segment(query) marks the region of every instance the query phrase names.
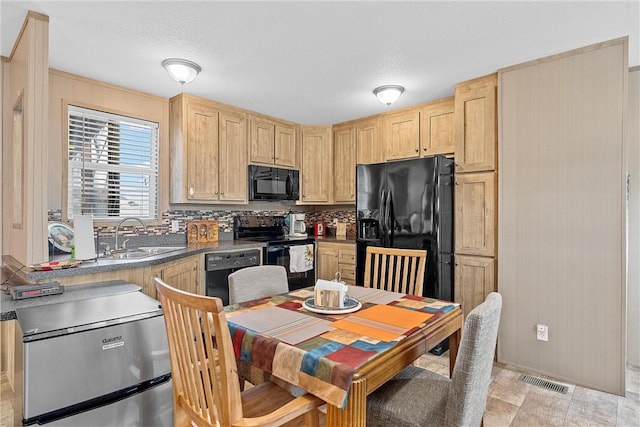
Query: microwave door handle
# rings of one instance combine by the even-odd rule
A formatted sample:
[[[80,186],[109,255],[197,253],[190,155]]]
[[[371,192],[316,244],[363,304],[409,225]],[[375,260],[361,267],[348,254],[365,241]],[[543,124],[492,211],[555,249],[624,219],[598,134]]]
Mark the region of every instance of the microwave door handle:
[[[291,174],[287,173],[286,180],[286,189],[285,189],[288,200],[293,198],[293,185],[292,181]]]

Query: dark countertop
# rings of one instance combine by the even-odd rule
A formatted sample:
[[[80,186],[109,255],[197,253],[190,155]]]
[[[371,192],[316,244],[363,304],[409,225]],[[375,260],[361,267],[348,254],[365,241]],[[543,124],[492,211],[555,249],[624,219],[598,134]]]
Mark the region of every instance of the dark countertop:
[[[355,244],[357,239],[350,237],[327,236],[326,236],[324,237],[315,237],[317,243],[318,242],[329,242],[336,243]]]
[[[15,310],[22,308],[32,307],[63,302],[73,301],[110,295],[140,291],[141,287],[122,280],[108,281],[67,286],[62,294],[37,297],[20,300],[13,300],[8,292],[1,292],[0,297],[0,321],[11,320],[16,318]]]
[[[182,249],[153,256],[135,259],[108,259],[88,260],[76,267],[49,271],[37,271],[30,269],[25,269],[18,272],[12,282],[33,283],[40,283],[56,279],[56,278],[107,272],[144,267],[160,264],[200,253],[212,253],[226,250],[262,248],[266,245],[262,242],[232,240],[206,243],[191,244]],[[17,268],[22,265],[10,256],[3,256],[3,262]],[[63,256],[56,260],[70,259],[70,256]]]

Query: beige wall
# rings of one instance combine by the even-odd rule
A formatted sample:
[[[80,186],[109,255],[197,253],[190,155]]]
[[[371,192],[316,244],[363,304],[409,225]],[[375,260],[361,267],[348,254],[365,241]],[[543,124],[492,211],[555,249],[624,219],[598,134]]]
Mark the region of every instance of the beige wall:
[[[616,394],[625,394],[626,288],[625,276],[626,270],[624,119],[627,106],[628,44],[626,38],[499,71],[500,133],[499,234],[498,288],[504,298],[498,353],[499,361],[582,385]],[[536,324],[546,324],[549,329],[549,342],[536,340]]]
[[[49,161],[51,165],[48,176],[48,209],[66,209],[66,172],[66,129],[67,111],[66,106],[70,104],[124,115],[152,121],[159,123],[160,153],[159,212],[168,209],[169,177],[169,104],[168,99],[154,96],[120,87],[50,69],[49,74],[50,95],[49,100],[49,128],[50,146]]]
[[[629,364],[640,367],[640,261],[640,212],[640,65],[630,69],[629,78],[629,88],[628,133],[627,143],[628,151],[627,155],[628,161],[629,185],[628,226],[628,284],[627,305],[628,309],[627,320],[628,331],[627,336],[627,360]]]
[[[48,81],[48,17],[29,11],[9,59],[9,84],[3,88],[3,105],[7,110],[3,112],[3,117],[9,116],[4,124],[8,127],[3,134],[3,145],[2,149],[3,161],[3,224],[6,224],[3,235],[3,252],[10,254],[23,264],[29,264],[47,261],[46,191],[45,184],[47,167]],[[13,121],[13,109],[21,98],[22,108],[22,138],[18,138]],[[15,206],[21,206],[17,213],[13,210]],[[13,156],[18,152],[22,152],[22,156]]]

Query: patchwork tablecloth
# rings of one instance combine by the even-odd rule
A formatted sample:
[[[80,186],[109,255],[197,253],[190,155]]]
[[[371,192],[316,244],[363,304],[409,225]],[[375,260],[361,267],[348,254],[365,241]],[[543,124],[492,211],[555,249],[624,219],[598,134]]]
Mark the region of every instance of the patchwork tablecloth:
[[[305,289],[226,307],[227,317],[237,359],[261,369],[289,383],[297,386],[335,406],[344,408],[354,373],[367,362],[390,349],[400,341],[457,306],[455,303],[359,287],[349,287],[349,296],[358,299],[363,305],[362,309],[352,314],[326,315],[308,312],[303,307],[304,300],[313,296],[313,288]]]

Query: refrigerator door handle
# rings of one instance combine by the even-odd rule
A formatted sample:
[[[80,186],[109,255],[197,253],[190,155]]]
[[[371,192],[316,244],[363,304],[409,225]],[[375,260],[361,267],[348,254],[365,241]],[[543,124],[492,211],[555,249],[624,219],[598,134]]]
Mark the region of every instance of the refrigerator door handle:
[[[388,225],[387,223],[388,233],[388,239],[387,246],[392,247],[393,245],[394,232],[395,220],[395,216],[393,210],[393,200],[391,191],[389,189],[387,199],[387,217]]]
[[[380,216],[380,220],[379,222],[381,230],[381,234],[380,238],[382,246],[386,246],[386,193],[383,189],[381,196]]]

